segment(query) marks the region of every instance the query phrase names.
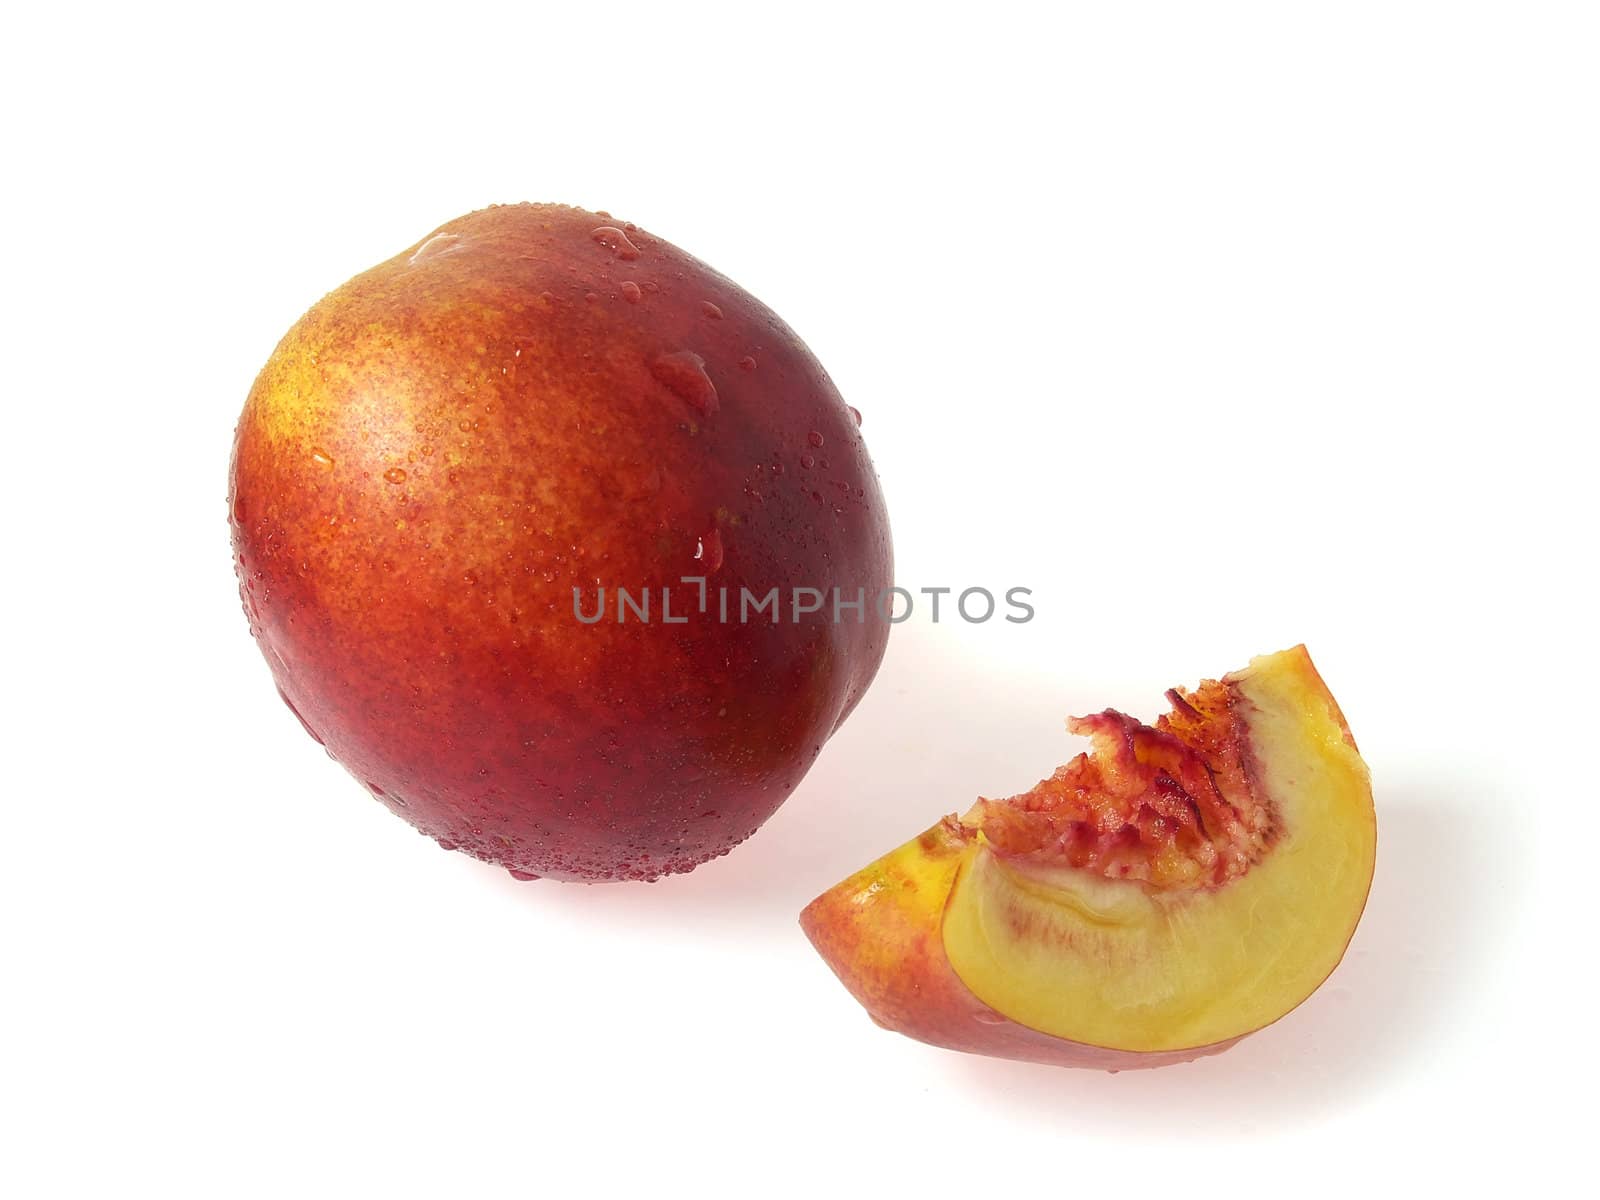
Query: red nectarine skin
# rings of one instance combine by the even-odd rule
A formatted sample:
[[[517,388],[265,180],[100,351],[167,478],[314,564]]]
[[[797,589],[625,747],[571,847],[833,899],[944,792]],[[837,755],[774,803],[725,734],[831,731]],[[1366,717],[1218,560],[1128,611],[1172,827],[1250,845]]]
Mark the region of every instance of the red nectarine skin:
[[[816,359],[777,316],[733,283],[663,240],[602,214],[555,206],[517,204],[467,215],[325,297],[285,336],[253,387],[237,431],[231,474],[230,515],[244,607],[283,696],[313,735],[391,809],[442,843],[527,875],[646,879],[691,868],[746,839],[787,797],[875,675],[889,627],[870,613],[834,624],[830,613],[726,623],[693,612],[698,590],[680,577],[708,576],[714,614],[716,590],[863,589],[869,599],[892,582],[886,509],[856,421]],[[652,591],[651,622],[616,622],[614,588]],[[585,625],[574,616],[574,587],[591,613],[599,586],[607,588],[607,618]],[[662,622],[659,589],[673,587],[673,615],[688,623]]]

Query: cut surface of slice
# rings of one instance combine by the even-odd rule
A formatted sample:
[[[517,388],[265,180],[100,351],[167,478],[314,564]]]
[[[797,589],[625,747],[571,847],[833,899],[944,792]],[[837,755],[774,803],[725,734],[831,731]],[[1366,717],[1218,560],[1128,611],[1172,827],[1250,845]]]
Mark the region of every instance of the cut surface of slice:
[[[818,898],[802,913],[802,925],[822,956],[880,1024],[934,1044],[1005,1057],[1110,1068],[1159,1065],[1217,1051],[1282,1016],[1310,995],[1337,965],[1361,915],[1375,862],[1376,830],[1368,774],[1343,715],[1302,647],[1255,659],[1248,669],[1167,696],[1173,710],[1150,727],[1112,711],[1070,722],[1093,746],[1028,793],[1006,800],[980,800],[963,817],[946,819]]]

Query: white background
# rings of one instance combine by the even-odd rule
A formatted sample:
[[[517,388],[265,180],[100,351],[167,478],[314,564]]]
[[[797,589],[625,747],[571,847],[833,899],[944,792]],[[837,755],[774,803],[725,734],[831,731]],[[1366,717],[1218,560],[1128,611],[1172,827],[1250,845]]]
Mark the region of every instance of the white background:
[[[1595,821],[1593,505],[1600,263],[1595,9],[1585,4],[929,5],[919,8],[435,5],[431,6],[37,7],[8,15],[3,55],[5,708],[0,1186],[10,1195],[733,1195],[1311,1194],[1514,1185],[1522,1195],[1577,1169],[1592,1139]],[[733,856],[654,887],[521,884],[414,835],[320,753],[277,699],[239,612],[223,514],[229,435],[251,380],[283,331],[317,296],[462,211],[514,199],[567,200],[639,222],[735,277],[799,330],[858,409],[890,503],[902,586],[1032,586],[1040,615],[1030,626],[902,625],[871,694],[782,812]],[[1021,790],[1078,750],[1061,718],[1111,704],[1153,717],[1162,691],[1304,639],[1346,710],[1375,775],[1381,854],[1368,912],[1342,968],[1300,1011],[1215,1060],[1116,1077],[960,1057],[878,1031],[809,950],[794,915],[816,891],[975,796]]]

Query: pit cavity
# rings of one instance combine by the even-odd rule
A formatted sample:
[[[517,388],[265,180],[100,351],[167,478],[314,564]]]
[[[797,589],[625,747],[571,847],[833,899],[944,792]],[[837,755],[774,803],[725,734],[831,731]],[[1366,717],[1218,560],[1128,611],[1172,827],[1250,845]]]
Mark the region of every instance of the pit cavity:
[[[1206,681],[1193,691],[1175,690],[1166,693],[1173,710],[1150,727],[1114,710],[1068,721],[1070,732],[1090,737],[1092,746],[1028,792],[1003,800],[981,799],[962,821],[969,828],[980,829],[993,850],[1009,859],[1054,867],[1071,867],[1164,890],[1217,887],[1243,875],[1270,850],[1278,831],[1278,813],[1253,784],[1245,727],[1234,707],[1242,702],[1226,682]]]

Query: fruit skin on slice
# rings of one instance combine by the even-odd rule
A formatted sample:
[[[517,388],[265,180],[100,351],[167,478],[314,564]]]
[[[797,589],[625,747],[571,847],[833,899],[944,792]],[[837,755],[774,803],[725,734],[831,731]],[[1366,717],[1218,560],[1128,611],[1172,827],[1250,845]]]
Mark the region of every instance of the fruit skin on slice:
[[[1302,646],[1264,657],[1193,695],[1209,699],[1211,726],[1226,727],[1229,739],[1196,737],[1184,717],[1200,715],[1178,694],[1174,724],[1137,728],[1129,753],[1164,785],[1175,731],[1195,746],[1226,805],[1270,815],[1271,829],[1244,870],[1161,887],[1149,878],[1131,878],[998,848],[986,831],[987,800],[963,817],[946,819],[818,897],[801,913],[802,928],[835,973],[879,1025],[935,1045],[1003,1058],[1115,1070],[1165,1065],[1219,1052],[1293,1009],[1315,990],[1339,962],[1363,910],[1375,863],[1376,826],[1368,773],[1341,711]]]

